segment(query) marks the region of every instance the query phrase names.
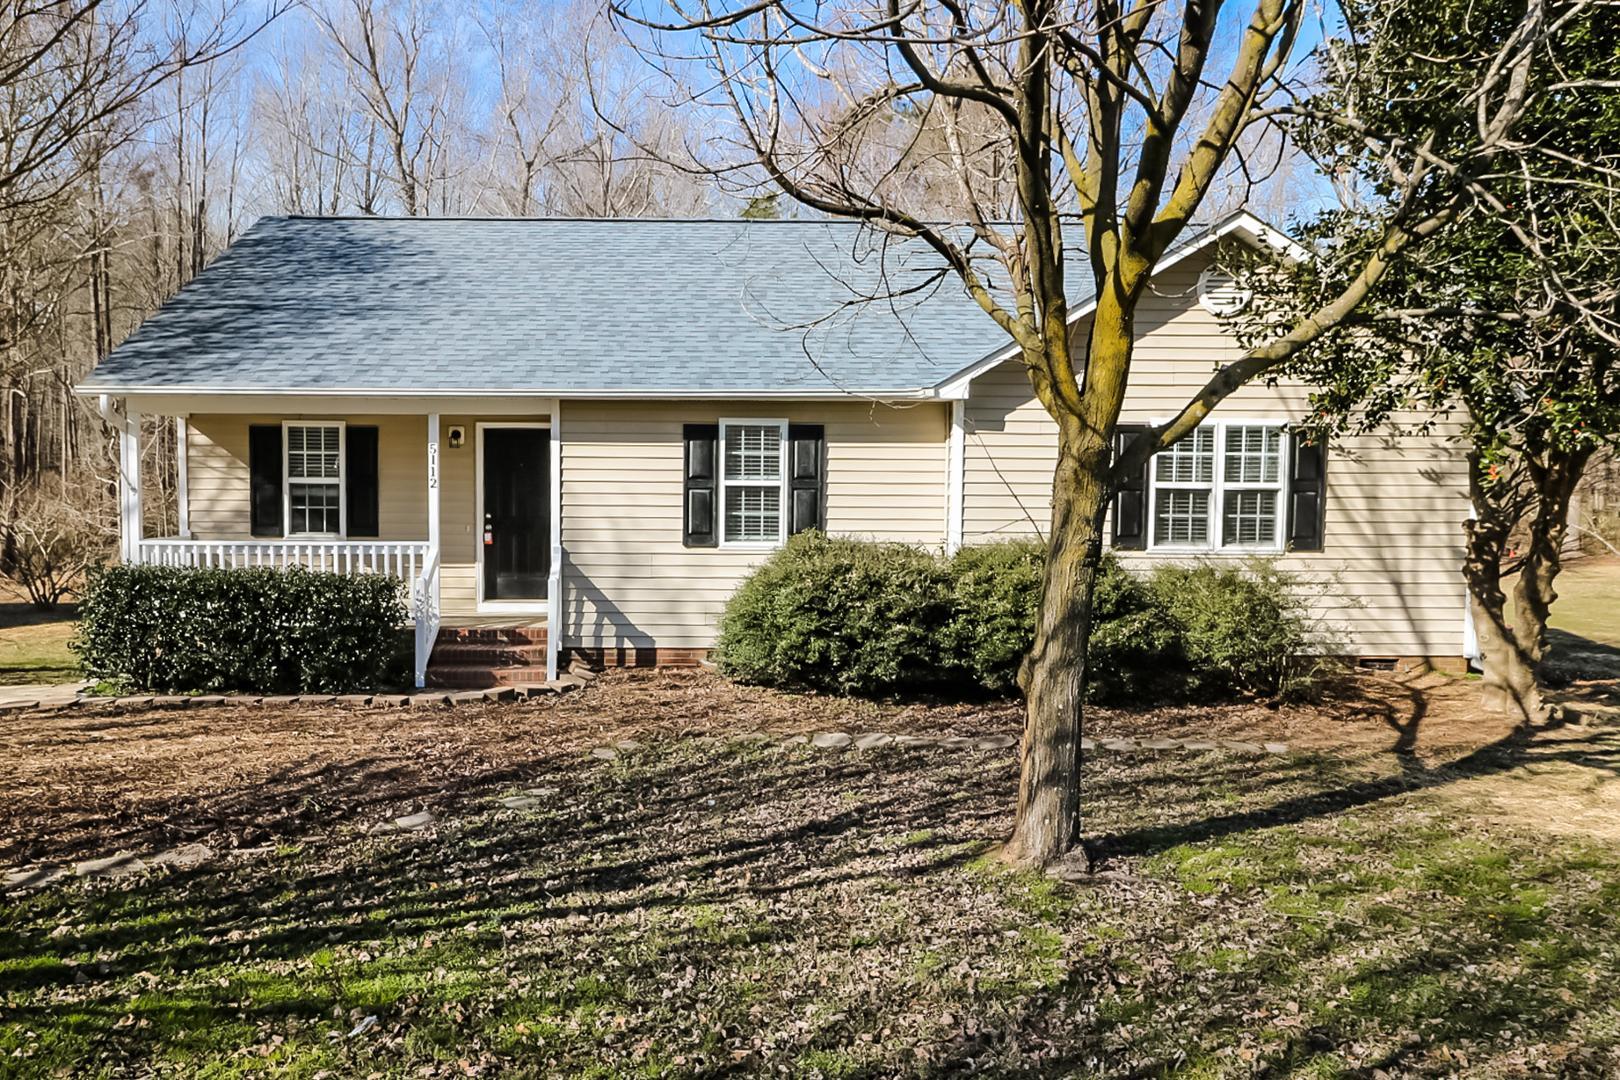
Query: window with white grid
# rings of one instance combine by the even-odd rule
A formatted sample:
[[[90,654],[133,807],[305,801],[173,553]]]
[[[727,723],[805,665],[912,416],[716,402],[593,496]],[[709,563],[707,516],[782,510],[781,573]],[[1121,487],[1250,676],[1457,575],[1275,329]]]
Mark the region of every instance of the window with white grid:
[[[1280,425],[1248,422],[1220,422],[1202,426],[1169,449],[1155,456],[1150,474],[1152,501],[1151,547],[1213,551],[1225,549],[1280,550],[1283,498],[1286,481],[1284,429]]]
[[[723,514],[723,544],[742,546],[774,546],[784,539],[784,504],[786,421],[776,420],[723,421],[720,427],[722,467],[720,474]]]
[[[1158,546],[1206,546],[1210,538],[1210,508],[1215,476],[1215,432],[1206,428],[1200,428],[1154,458],[1153,545]]]
[[[338,423],[313,424],[289,423],[284,425],[285,486],[287,532],[288,536],[307,535],[342,536],[342,489],[343,425]]]
[[[1226,547],[1270,547],[1279,543],[1279,511],[1283,481],[1282,428],[1272,425],[1229,424],[1223,430],[1222,518],[1221,546]]]

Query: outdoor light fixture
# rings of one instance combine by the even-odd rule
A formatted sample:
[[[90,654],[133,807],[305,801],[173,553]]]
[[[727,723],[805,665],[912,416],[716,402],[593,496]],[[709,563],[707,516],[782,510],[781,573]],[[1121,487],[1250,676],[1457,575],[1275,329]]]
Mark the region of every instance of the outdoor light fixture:
[[[465,430],[464,426],[455,425],[448,428],[448,446],[452,449],[459,449],[464,445],[465,439]]]

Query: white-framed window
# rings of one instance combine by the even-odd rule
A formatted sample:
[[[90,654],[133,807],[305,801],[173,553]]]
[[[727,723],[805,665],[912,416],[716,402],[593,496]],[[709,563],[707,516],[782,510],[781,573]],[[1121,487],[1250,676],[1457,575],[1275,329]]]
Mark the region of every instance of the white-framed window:
[[[1149,474],[1151,506],[1149,549],[1180,551],[1228,551],[1281,552],[1283,544],[1287,444],[1282,423],[1236,420],[1204,424],[1172,447],[1154,456]]]
[[[719,494],[721,547],[768,548],[781,545],[786,539],[787,421],[775,419],[721,419],[719,426]]]
[[[287,536],[344,536],[346,529],[343,467],[345,431],[343,422],[286,421],[283,426],[284,467],[284,516]]]

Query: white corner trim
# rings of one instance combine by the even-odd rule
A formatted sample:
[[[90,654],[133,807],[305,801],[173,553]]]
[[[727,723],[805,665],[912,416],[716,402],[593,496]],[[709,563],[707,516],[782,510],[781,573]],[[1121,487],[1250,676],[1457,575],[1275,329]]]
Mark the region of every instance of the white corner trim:
[[[563,629],[562,624],[564,577],[564,559],[562,545],[562,483],[560,413],[560,401],[553,403],[550,420],[550,443],[549,464],[551,489],[550,493],[551,565],[548,583],[546,667],[547,681],[554,681],[558,676],[558,662]]]
[[[963,544],[964,523],[966,403],[963,399],[951,400],[951,424],[948,447],[946,546],[947,554],[955,554]]]
[[[187,416],[179,415],[175,417],[176,441],[177,533],[183,539],[191,539],[191,534],[189,518],[189,469],[188,465],[189,447],[189,426]]]

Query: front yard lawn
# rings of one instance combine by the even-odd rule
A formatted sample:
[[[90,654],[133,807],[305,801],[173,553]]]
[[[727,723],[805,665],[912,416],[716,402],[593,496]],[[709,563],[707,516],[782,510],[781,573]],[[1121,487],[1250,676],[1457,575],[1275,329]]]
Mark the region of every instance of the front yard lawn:
[[[28,604],[4,582],[0,580],[0,685],[39,684],[71,682],[81,678],[77,657],[67,646],[74,633],[73,608],[65,605],[54,611],[42,612]]]
[[[795,730],[1005,733],[1017,723],[1012,709],[860,705],[737,690],[706,676],[615,675],[558,704],[437,713],[259,709],[0,719],[0,751],[20,769],[15,799],[0,808],[0,862],[80,858],[201,838],[222,853],[204,865],[115,883],[53,886],[0,908],[0,1075],[745,1076],[1615,1076],[1620,1063],[1620,853],[1610,844],[1487,812],[1455,786],[1542,768],[1580,768],[1611,776],[1620,764],[1620,734],[1608,729],[1547,733],[1525,744],[1447,718],[1449,683],[1318,710],[1182,710],[1170,716],[1099,713],[1097,735],[1176,730],[1290,739],[1291,752],[1098,750],[1089,760],[1085,798],[1103,872],[1074,884],[1005,869],[992,855],[1010,820],[1015,752],[937,747],[824,750],[779,742]],[[439,822],[422,832],[367,836],[363,826],[427,806]],[[1420,716],[1431,727],[1412,754],[1388,750]],[[630,735],[639,743],[604,761],[589,751]],[[495,800],[525,790],[535,793],[517,810]],[[1404,720],[1392,703],[1424,701]]]

